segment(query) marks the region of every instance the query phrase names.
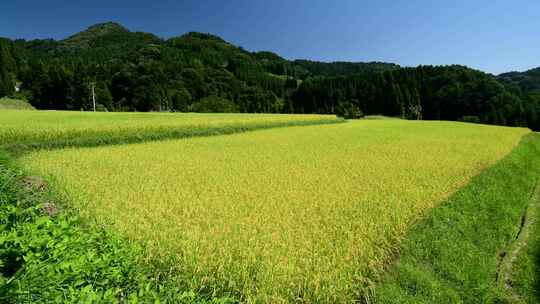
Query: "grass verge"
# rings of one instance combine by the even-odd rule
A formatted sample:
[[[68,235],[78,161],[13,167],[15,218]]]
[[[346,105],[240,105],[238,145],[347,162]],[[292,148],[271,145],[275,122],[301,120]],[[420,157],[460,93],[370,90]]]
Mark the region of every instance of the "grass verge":
[[[141,247],[126,240],[103,228],[86,226],[72,211],[60,209],[61,204],[51,190],[39,179],[26,177],[20,169],[16,167],[7,154],[0,150],[0,303],[161,303],[225,303],[231,301],[227,298],[210,299],[212,295],[203,296],[182,288],[176,283],[173,276],[168,276],[165,268],[141,260],[146,255]]]
[[[532,211],[532,216],[528,218],[530,224],[527,242],[525,246],[513,264],[512,271],[510,274],[509,284],[512,289],[514,294],[517,298],[514,302],[519,303],[536,303],[540,302],[540,221],[538,217],[540,206],[540,195],[537,193],[535,204],[530,207],[536,209]]]
[[[367,300],[379,303],[497,303],[509,301],[509,296],[497,281],[499,264],[507,249],[515,239],[521,227],[521,218],[530,201],[540,170],[540,134],[530,134],[525,136],[519,146],[509,155],[495,165],[471,180],[469,184],[454,194],[444,203],[432,210],[428,217],[418,223],[409,233],[403,244],[400,256],[374,288],[373,293]]]

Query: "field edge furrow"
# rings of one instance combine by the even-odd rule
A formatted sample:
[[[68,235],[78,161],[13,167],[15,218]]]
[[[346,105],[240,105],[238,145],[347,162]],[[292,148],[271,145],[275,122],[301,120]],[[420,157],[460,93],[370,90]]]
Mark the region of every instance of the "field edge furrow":
[[[497,274],[497,281],[499,284],[499,288],[507,291],[510,299],[513,301],[518,301],[522,298],[513,288],[512,284],[514,280],[514,270],[517,258],[522,254],[530,239],[531,234],[538,217],[538,210],[540,206],[540,187],[538,184],[538,177],[534,189],[531,191],[530,202],[523,214],[522,218],[520,220],[520,228],[513,242],[509,244],[506,250],[500,254],[501,258]]]

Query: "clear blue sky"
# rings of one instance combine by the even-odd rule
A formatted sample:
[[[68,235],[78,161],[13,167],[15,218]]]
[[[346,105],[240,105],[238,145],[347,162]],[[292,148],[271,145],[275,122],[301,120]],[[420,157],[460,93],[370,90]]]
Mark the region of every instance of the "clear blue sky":
[[[2,0],[0,4],[0,36],[15,38],[64,38],[93,24],[106,21],[117,21],[132,30],[151,32],[165,38],[179,35],[188,31],[210,32],[249,50],[270,50],[290,59],[302,58],[325,61],[345,60],[350,61],[385,61],[407,66],[415,66],[421,64],[448,64],[459,63],[493,73],[527,69],[540,66],[540,0],[457,0],[449,1],[427,0],[374,0],[370,1],[354,0],[200,0],[189,1],[157,0],[95,0],[91,1],[45,0],[14,1]]]

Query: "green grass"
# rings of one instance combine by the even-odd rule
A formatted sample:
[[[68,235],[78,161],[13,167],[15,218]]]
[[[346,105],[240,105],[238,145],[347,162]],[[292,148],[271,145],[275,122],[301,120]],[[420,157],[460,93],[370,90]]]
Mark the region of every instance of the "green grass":
[[[128,238],[141,242],[148,249],[148,256],[168,262],[177,274],[177,280],[190,289],[205,294],[232,295],[246,302],[293,302],[298,301],[323,303],[350,302],[360,299],[377,276],[397,252],[411,225],[450,196],[479,172],[495,163],[510,152],[529,130],[448,122],[421,122],[398,120],[362,120],[343,124],[267,130],[234,135],[93,148],[76,148],[37,152],[23,156],[20,163],[31,172],[49,177],[86,219],[96,219],[97,223],[108,225]],[[501,203],[492,213],[505,224],[494,230],[487,229],[478,233],[498,233],[493,239],[504,239],[512,234],[511,217],[515,209]],[[443,243],[449,228],[435,225],[433,232],[427,231],[425,240],[413,232],[404,245],[414,251],[416,242],[436,242],[423,245],[417,250],[436,248],[438,235]],[[513,180],[526,180],[531,174],[503,165],[500,175],[518,188],[508,191],[517,198],[525,186]],[[491,190],[489,181],[476,185],[472,179],[476,197],[496,198],[503,188]],[[470,297],[481,294],[474,278],[463,283],[472,290]],[[476,214],[467,204],[463,212],[483,219],[484,213]],[[464,256],[469,257],[468,247],[463,247]],[[444,212],[446,204],[433,212]],[[479,228],[473,224],[459,229]]]
[[[536,218],[531,218],[531,231],[528,236],[526,248],[525,246],[518,256],[513,265],[510,281],[511,286],[514,294],[518,296],[520,303],[536,303],[540,302],[540,220],[537,218],[539,209],[540,197],[536,196],[536,204],[531,206],[530,208],[536,208]]]
[[[6,97],[2,97],[4,98],[0,98],[0,110],[35,110],[35,108],[26,101],[22,100],[8,98]]]
[[[228,134],[252,130],[278,127],[343,122],[334,116],[328,115],[293,115],[271,114],[188,114],[166,113],[103,113],[81,112],[43,111],[0,111],[0,146],[14,153],[35,149],[42,149],[61,148],[69,146],[94,146],[112,144],[119,144],[155,140],[201,136]]]
[[[425,219],[420,222],[408,233],[396,262],[374,288],[373,294],[376,303],[503,303],[511,300],[507,291],[502,289],[497,279],[501,253],[505,252],[512,244],[520,228],[521,218],[532,197],[540,171],[540,136],[536,134],[528,134],[510,155],[472,179],[469,184],[459,190],[437,208],[433,209]],[[532,288],[537,288],[538,234],[536,234],[528,255],[532,260],[518,262],[531,267],[517,267],[523,270],[518,276],[521,283],[516,290],[530,294],[529,298],[536,303],[535,292],[530,292]]]

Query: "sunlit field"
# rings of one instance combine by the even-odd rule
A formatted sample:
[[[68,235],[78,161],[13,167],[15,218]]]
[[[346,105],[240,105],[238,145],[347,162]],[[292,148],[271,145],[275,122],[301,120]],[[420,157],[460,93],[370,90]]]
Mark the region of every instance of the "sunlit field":
[[[0,112],[0,146],[17,146],[24,150],[29,147],[44,148],[72,146],[93,146],[102,144],[134,142],[148,140],[234,133],[242,131],[294,125],[301,125],[340,122],[334,115],[297,115],[275,114],[207,114],[185,113],[101,113],[66,111],[20,111],[6,110]]]
[[[149,256],[169,262],[182,282],[195,290],[219,295],[230,294],[244,301],[269,303],[290,302],[334,303],[358,301],[373,277],[398,249],[400,241],[413,223],[479,172],[509,153],[529,130],[449,122],[424,122],[393,120],[366,120],[337,124],[285,128],[222,136],[194,138],[92,148],[70,148],[61,150],[32,152],[19,160],[30,172],[49,177],[85,218],[109,225],[127,237],[148,245]],[[162,120],[162,116],[143,119],[136,114],[118,114],[126,124],[139,128],[197,125],[206,120],[205,115],[190,115],[184,120]],[[35,125],[57,126],[44,115],[27,128],[13,127],[13,132],[2,132],[3,140],[23,136],[47,136],[46,130]],[[260,122],[261,118],[276,119],[275,116],[255,116],[216,115],[211,124]],[[70,132],[81,132],[87,127],[76,122],[72,129],[69,120],[71,114],[66,114],[66,120],[58,128],[70,126]],[[95,120],[104,119],[112,133],[119,125],[96,114]]]

